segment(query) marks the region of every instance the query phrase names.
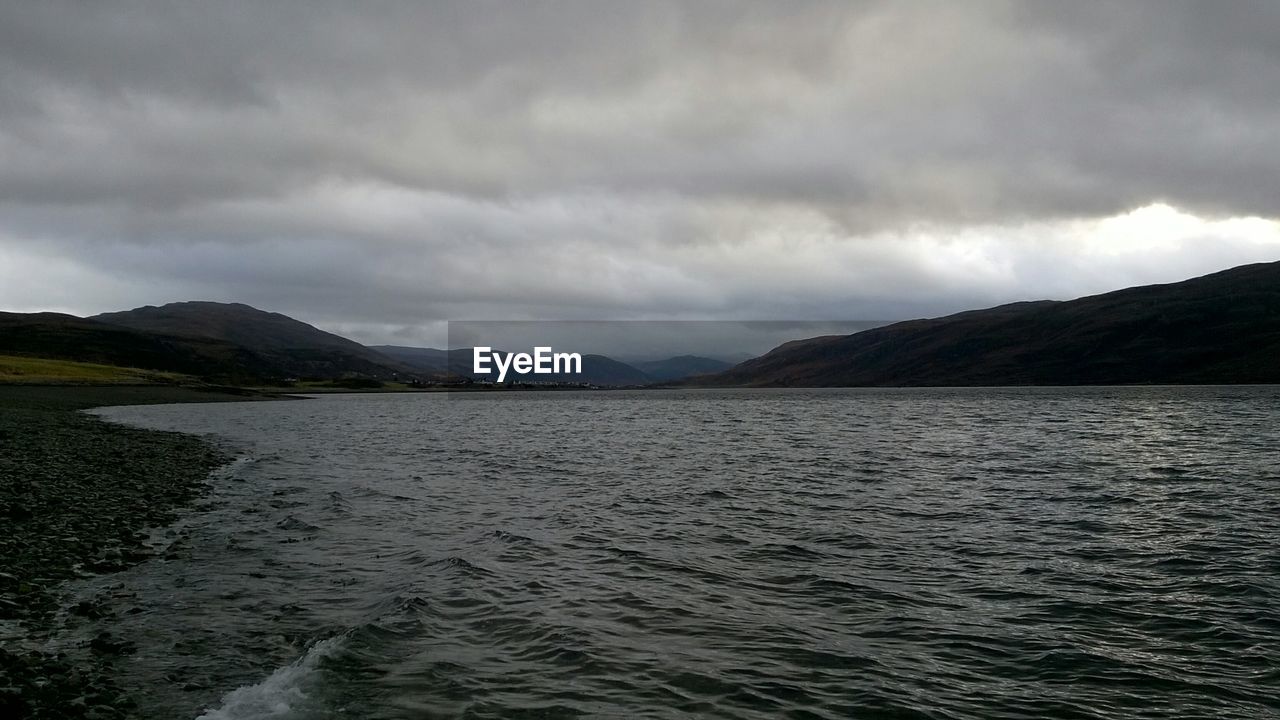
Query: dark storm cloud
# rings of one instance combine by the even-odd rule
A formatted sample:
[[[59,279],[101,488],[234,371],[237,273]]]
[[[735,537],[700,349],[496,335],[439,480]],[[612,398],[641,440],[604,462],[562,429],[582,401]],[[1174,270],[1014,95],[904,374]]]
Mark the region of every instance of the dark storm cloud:
[[[1280,8],[1267,2],[1003,3],[661,3],[32,3],[0,2],[0,255],[3,304],[90,311],[194,297],[247,300],[377,339],[439,318],[633,316],[881,318],[954,309],[979,302],[1104,289],[1099,278],[1126,284],[1274,256],[1273,227],[1185,223],[1159,253],[1076,247],[1091,230],[1070,224],[1161,202],[1207,217],[1278,215],[1273,185],[1280,160]]]

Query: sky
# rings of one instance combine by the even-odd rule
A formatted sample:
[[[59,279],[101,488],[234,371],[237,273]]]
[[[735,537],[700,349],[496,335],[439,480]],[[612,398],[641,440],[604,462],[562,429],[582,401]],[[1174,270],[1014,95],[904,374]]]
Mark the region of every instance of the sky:
[[[370,343],[432,344],[447,320],[898,320],[1029,299],[1066,299],[1138,284],[1175,281],[1242,264],[1280,259],[1280,2],[1158,0],[1117,3],[1016,2],[485,2],[0,2],[0,310],[86,314],[193,299],[246,302]]]

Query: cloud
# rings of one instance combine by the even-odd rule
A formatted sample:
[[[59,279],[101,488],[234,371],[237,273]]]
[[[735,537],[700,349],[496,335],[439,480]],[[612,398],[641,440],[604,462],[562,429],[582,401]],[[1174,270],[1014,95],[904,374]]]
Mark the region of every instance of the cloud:
[[[1245,261],[1275,259],[1273,180],[1280,164],[1279,48],[1270,33],[1280,13],[1272,3],[1138,2],[1119,7],[1042,2],[921,3],[384,3],[360,8],[338,3],[7,5],[0,9],[0,252],[6,264],[0,304],[16,309],[58,307],[86,312],[196,297],[251,302],[375,340],[412,337],[415,329],[446,318],[692,317],[889,319],[963,309],[971,304],[1099,291],[1138,281],[1173,280]]]

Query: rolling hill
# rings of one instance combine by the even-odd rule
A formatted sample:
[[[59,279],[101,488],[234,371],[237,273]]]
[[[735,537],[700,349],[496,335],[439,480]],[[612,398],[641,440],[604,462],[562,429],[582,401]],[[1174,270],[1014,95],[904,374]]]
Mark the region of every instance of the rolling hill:
[[[354,375],[385,380],[414,374],[413,370],[395,360],[348,339],[324,331],[282,314],[263,311],[244,304],[193,301],[141,307],[133,310],[96,315],[87,319],[152,334],[217,341],[245,349],[275,376],[334,378]]]
[[[1022,302],[931,319],[911,320],[851,334],[794,340],[725,371],[721,362],[689,355],[631,366],[602,355],[584,355],[582,375],[528,376],[531,380],[628,386],[684,379],[684,384],[710,386],[932,386],[1178,383],[1280,383],[1280,262],[1249,265],[1177,283],[1138,287],[1067,301]],[[367,347],[289,317],[239,304],[184,302],[82,318],[56,313],[0,313],[0,355],[61,360],[175,373],[242,384],[291,378],[417,379],[446,374],[471,375],[471,352],[390,346]]]
[[[355,377],[386,379],[415,376],[414,371],[353,342],[276,313],[267,313],[247,306],[212,303],[179,303],[158,308],[150,307],[86,318],[56,313],[0,313],[0,354],[32,358],[41,358],[179,373],[222,382],[250,384],[294,377],[328,379]]]
[[[830,336],[790,342],[725,372],[693,380],[692,384],[722,386],[943,386],[1183,383],[1280,383],[1280,262],[1244,266],[1177,283],[1145,286],[1067,301],[1023,302],[932,319],[906,321],[845,336]]]
[[[236,381],[273,375],[273,369],[267,362],[247,349],[224,341],[149,333],[59,313],[0,313],[0,354],[63,360],[173,372]]]

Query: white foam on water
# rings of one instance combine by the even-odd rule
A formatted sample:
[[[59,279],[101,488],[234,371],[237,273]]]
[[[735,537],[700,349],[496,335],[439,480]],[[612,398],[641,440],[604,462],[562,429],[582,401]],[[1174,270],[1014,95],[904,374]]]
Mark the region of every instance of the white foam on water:
[[[308,698],[307,685],[320,661],[335,651],[343,638],[339,636],[321,641],[313,645],[302,657],[290,664],[277,669],[263,681],[253,685],[243,686],[226,694],[218,708],[204,711],[196,720],[282,720],[293,717],[306,706]]]

